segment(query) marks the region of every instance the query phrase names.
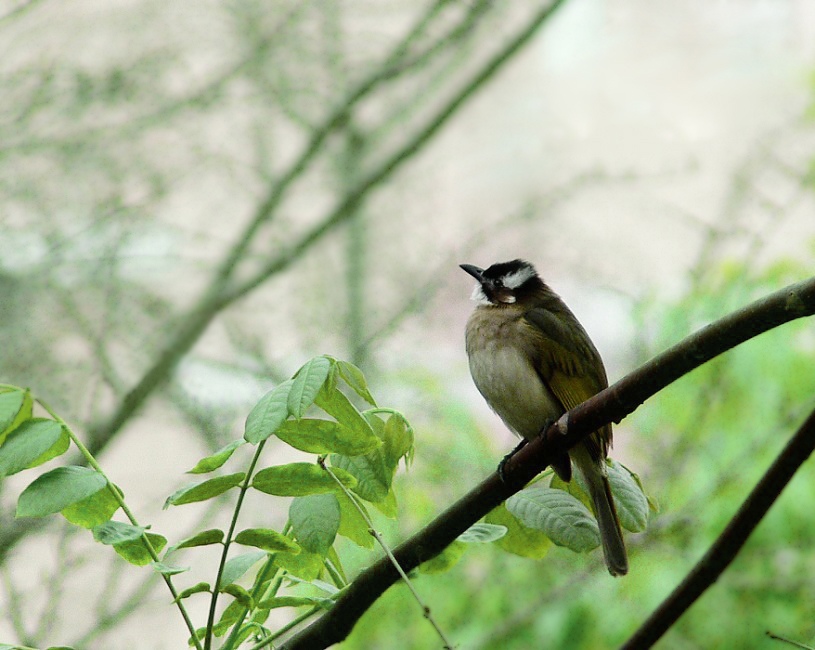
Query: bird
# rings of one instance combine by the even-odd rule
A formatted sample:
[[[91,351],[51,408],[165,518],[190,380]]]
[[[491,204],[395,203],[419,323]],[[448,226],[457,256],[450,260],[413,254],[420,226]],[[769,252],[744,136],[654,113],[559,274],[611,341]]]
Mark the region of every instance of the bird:
[[[477,281],[471,298],[477,303],[467,322],[465,338],[471,376],[478,390],[491,408],[511,431],[522,438],[522,444],[538,436],[563,414],[607,387],[607,375],[600,355],[584,328],[563,301],[541,278],[532,264],[522,258],[494,264],[485,269],[469,264],[460,264],[461,268]],[[551,464],[563,481],[570,481],[572,460],[585,481],[597,521],[606,565],[612,576],[626,575],[628,568],[627,553],[607,474],[606,460],[612,441],[611,425],[607,423]]]

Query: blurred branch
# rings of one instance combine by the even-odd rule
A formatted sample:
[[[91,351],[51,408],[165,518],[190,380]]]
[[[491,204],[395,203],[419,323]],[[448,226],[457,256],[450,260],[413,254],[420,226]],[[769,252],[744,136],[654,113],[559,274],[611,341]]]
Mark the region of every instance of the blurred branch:
[[[29,107],[20,111],[20,117],[12,124],[8,140],[2,141],[2,150],[6,155],[11,151],[29,151],[86,145],[93,141],[100,141],[105,145],[105,139],[113,135],[119,139],[158,124],[166,124],[167,120],[187,109],[197,106],[202,107],[210,105],[218,95],[233,81],[243,74],[271,51],[280,39],[275,37],[303,11],[307,3],[301,2],[295,4],[266,39],[244,57],[221,71],[193,90],[180,96],[165,97],[158,104],[123,120],[119,118],[109,121],[101,121],[97,118],[90,124],[80,124],[67,127],[57,135],[51,134],[41,137],[33,137],[20,128],[20,123],[33,116],[33,106],[38,105],[38,92],[34,93],[29,102]],[[41,75],[40,86],[44,87],[53,81],[53,70],[49,67]],[[146,60],[156,57],[167,59],[169,55],[165,52],[154,52]],[[25,7],[38,4],[43,0],[31,0]],[[1,22],[6,17],[0,17]]]
[[[523,487],[556,458],[601,426],[611,421],[619,422],[646,400],[677,379],[718,355],[762,333],[789,321],[815,314],[815,276],[767,296],[707,326],[651,360],[613,385],[565,414],[541,436],[528,444],[511,458],[504,468],[505,483],[494,473],[425,527],[394,550],[394,556],[405,571],[410,571],[438,554],[474,523]],[[312,650],[324,648],[345,638],[362,615],[400,577],[386,557],[362,572],[337,600],[333,608],[281,646],[279,650]]]
[[[232,249],[221,264],[216,276],[218,294],[225,287],[240,260],[244,257],[260,227],[270,220],[292,183],[304,173],[330,135],[345,125],[350,110],[363,98],[371,92],[382,82],[394,76],[393,66],[404,54],[415,37],[424,30],[428,22],[447,0],[436,0],[418,22],[396,46],[386,58],[385,62],[348,94],[312,134],[308,143],[300,155],[277,181],[272,183],[265,197],[256,210],[252,219]]]
[[[813,411],[775,460],[772,465],[755,487],[724,530],[707,552],[682,582],[662,603],[621,648],[628,650],[650,649],[680,617],[721,575],[730,564],[796,472],[815,450],[815,411]]]
[[[375,70],[341,101],[312,136],[305,148],[284,174],[271,184],[243,232],[221,262],[210,285],[187,313],[179,318],[163,349],[107,419],[91,427],[88,433],[88,448],[93,455],[98,455],[108,442],[130,419],[159,386],[163,384],[181,359],[195,344],[209,325],[222,310],[260,286],[272,276],[286,269],[315,244],[345,221],[370,193],[427,144],[457,111],[519,51],[565,0],[555,0],[538,9],[515,34],[496,52],[422,125],[394,152],[357,183],[318,224],[241,283],[234,283],[237,268],[246,255],[259,230],[272,219],[291,185],[305,173],[329,137],[346,124],[349,111],[380,84],[400,74],[399,66],[408,54],[414,39],[426,31],[430,19],[451,0],[436,0]],[[19,520],[0,530],[0,560],[27,533],[40,527],[39,520]]]
[[[556,0],[534,15],[526,25],[455,93],[453,97],[422,126],[395,152],[359,182],[357,186],[348,193],[322,221],[290,248],[268,262],[261,270],[226,294],[226,300],[231,302],[245,295],[267,280],[271,276],[285,269],[306,250],[339,224],[365,199],[370,192],[391,175],[427,143],[459,108],[515,54],[522,46],[528,42],[545,20],[551,16],[565,0]]]
[[[0,22],[8,21],[22,16],[29,11],[33,9],[38,5],[42,4],[44,0],[28,0],[21,2],[16,6],[0,17]]]

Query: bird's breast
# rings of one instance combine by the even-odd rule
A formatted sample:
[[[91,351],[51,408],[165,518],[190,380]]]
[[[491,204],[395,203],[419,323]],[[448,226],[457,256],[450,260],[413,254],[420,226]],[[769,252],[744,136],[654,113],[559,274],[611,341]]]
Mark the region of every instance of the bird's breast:
[[[503,314],[489,308],[476,310],[467,324],[466,340],[470,371],[477,388],[489,405],[512,431],[518,435],[529,439],[537,436],[547,422],[560,416],[564,411],[561,405],[552,395],[534,368],[533,361],[528,355],[529,343],[524,337],[528,336],[519,318],[512,317],[510,311]]]

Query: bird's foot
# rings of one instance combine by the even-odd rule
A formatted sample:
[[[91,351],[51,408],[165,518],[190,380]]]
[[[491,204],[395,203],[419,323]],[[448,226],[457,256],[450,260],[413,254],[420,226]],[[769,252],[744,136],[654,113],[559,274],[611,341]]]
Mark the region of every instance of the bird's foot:
[[[498,465],[497,470],[498,475],[502,482],[506,483],[505,471],[505,467],[509,460],[528,443],[528,439],[523,438],[514,449],[504,456]]]

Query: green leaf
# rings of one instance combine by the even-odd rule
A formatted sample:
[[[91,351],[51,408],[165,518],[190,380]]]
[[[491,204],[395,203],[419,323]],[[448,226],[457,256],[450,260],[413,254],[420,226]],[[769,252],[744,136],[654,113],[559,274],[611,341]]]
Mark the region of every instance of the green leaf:
[[[58,440],[53,445],[37,458],[30,463],[28,467],[33,468],[45,463],[65,453],[70,446],[70,437],[67,431],[61,426],[61,434]]]
[[[262,551],[254,551],[238,555],[229,559],[225,564],[220,583],[222,587],[235,582],[239,579],[255,564],[262,559],[267,558],[267,553]]]
[[[421,564],[418,568],[420,573],[429,574],[437,574],[445,572],[452,568],[458,562],[465,552],[467,545],[458,541],[454,541],[438,555],[431,559]]]
[[[324,558],[318,554],[303,551],[296,555],[287,553],[280,553],[275,556],[275,564],[281,568],[287,571],[292,575],[309,582],[317,579],[323,570],[324,564]]]
[[[331,465],[336,470],[343,470],[356,479],[356,485],[352,490],[365,500],[375,503],[383,501],[388,497],[393,473],[386,468],[382,452],[377,450],[361,456],[348,456],[335,454],[331,455]]]
[[[330,493],[299,497],[292,500],[289,510],[289,520],[295,537],[302,548],[308,551],[325,557],[333,543],[336,537],[340,522],[340,507],[335,495]]]
[[[526,526],[542,531],[557,545],[566,547],[576,552],[586,552],[600,545],[599,531],[596,521],[584,504],[567,492],[549,487],[534,485],[515,494],[506,501],[507,510],[515,516]]]
[[[138,566],[146,566],[155,560],[148,550],[141,538],[133,540],[115,544],[113,547],[116,553],[131,564]],[[161,535],[148,532],[144,533],[157,554],[163,550],[167,543],[167,539]]]
[[[36,466],[62,453],[67,449],[69,442],[69,437],[60,424],[53,420],[40,418],[27,420],[11,432],[0,449],[0,476],[8,476],[16,473],[24,469]]]
[[[109,485],[108,489],[100,490],[94,494],[63,509],[61,513],[69,522],[87,529],[91,529],[110,520],[120,506],[118,501],[112,492]]]
[[[86,498],[106,487],[107,483],[103,475],[91,469],[77,466],[69,466],[56,468],[40,476],[35,480],[23,491],[18,500],[16,517],[42,517],[59,512],[65,508]]]
[[[150,564],[154,571],[163,575],[169,575],[167,576],[177,575],[189,571],[190,567],[179,567],[159,562],[152,561]]]
[[[253,599],[247,590],[236,584],[232,583],[224,586],[220,591],[234,597],[238,603],[239,603],[244,607],[251,609],[253,606]]]
[[[339,423],[365,439],[375,435],[368,420],[363,415],[350,401],[346,395],[339,390],[328,391],[324,386],[317,395],[314,403],[324,411],[336,419]]]
[[[190,503],[203,501],[219,495],[239,485],[245,479],[245,473],[239,473],[231,474],[217,477],[201,482],[190,484],[181,488],[168,497],[163,507],[165,509],[172,505],[180,505]]]
[[[245,425],[244,439],[253,444],[258,444],[276,432],[281,425],[289,417],[288,404],[288,399],[294,380],[290,379],[280,384],[261,398],[248,415]]]
[[[211,593],[211,588],[209,584],[205,582],[200,582],[195,585],[179,592],[178,597],[172,602],[176,602],[198,593]]]
[[[391,489],[383,500],[376,502],[372,504],[377,510],[387,517],[392,519],[396,519],[398,514],[398,505],[395,492]]]
[[[113,545],[139,539],[146,528],[116,521],[109,521],[93,528],[92,533],[96,541],[106,545]]]
[[[332,366],[332,361],[323,355],[312,359],[302,366],[295,375],[288,397],[288,410],[290,414],[299,419],[314,402],[316,397],[326,381]]]
[[[195,467],[187,472],[193,474],[207,473],[219,468],[224,465],[238,447],[245,443],[245,440],[241,439],[232,442],[223,447],[210,456],[204,458],[198,461]]]
[[[414,445],[414,431],[402,414],[394,412],[390,416],[384,427],[384,459],[387,466],[395,470],[400,460],[404,457],[406,465],[410,465],[413,459]]]
[[[224,536],[224,532],[219,529],[209,529],[182,540],[173,546],[173,550],[178,550],[184,548],[191,548],[195,547],[222,543]]]
[[[560,489],[572,495],[580,501],[591,511],[593,511],[592,500],[583,484],[584,479],[579,472],[575,472],[571,481],[567,482],[563,481],[556,473],[553,473],[550,483],[550,487],[554,489]]]
[[[375,407],[377,406],[373,397],[370,393],[364,375],[360,369],[350,362],[339,360],[337,365],[340,375],[347,385],[368,403]]]
[[[508,511],[503,504],[486,515],[485,522],[506,527],[507,533],[495,543],[503,550],[522,557],[540,559],[547,554],[552,545],[552,541],[542,532],[526,526]]]
[[[220,617],[216,626],[225,630],[228,629],[236,622],[245,615],[246,608],[236,601],[233,601],[226,607]],[[223,633],[219,633],[213,630],[213,633],[217,636],[222,636]]]
[[[486,523],[477,523],[472,526],[463,533],[457,537],[457,540],[464,543],[490,543],[498,540],[505,536],[507,532],[507,527],[502,525],[498,525]]]
[[[330,563],[341,579],[342,584],[348,584],[348,579],[346,575],[345,570],[342,564],[342,561],[333,544],[328,550],[326,557],[326,563]]]
[[[333,600],[329,598],[317,597],[276,596],[262,601],[258,605],[259,608],[270,609],[285,607],[314,606],[318,606],[326,610],[331,608],[334,604]]]
[[[306,463],[301,462],[275,466],[261,470],[255,476],[252,483],[252,487],[265,493],[277,496],[303,496],[340,490],[339,486],[330,475],[316,464]],[[354,477],[341,469],[334,468],[332,473],[348,488],[353,488],[356,484]]]
[[[28,391],[18,390],[4,390],[0,392],[0,444],[2,444],[3,438],[2,434],[14,428],[15,421],[23,408],[26,398],[29,394]]]
[[[368,436],[363,432],[352,430],[336,422],[323,419],[301,418],[303,419],[285,422],[276,432],[276,436],[291,446],[304,452],[319,454],[338,453],[351,456],[365,453],[377,448],[383,444],[373,432]]]
[[[235,537],[234,541],[239,544],[256,547],[268,552],[287,552],[295,554],[300,552],[300,547],[295,541],[279,532],[271,529],[252,528],[243,530]]]
[[[363,548],[372,549],[375,543],[373,537],[370,532],[370,527],[366,520],[352,502],[352,498],[344,493],[335,493],[337,498],[341,513],[338,534],[350,539],[355,543]],[[360,507],[367,513],[364,504],[359,503]]]
[[[627,530],[634,532],[643,532],[647,526],[649,511],[649,503],[638,482],[629,470],[620,464],[610,459],[607,462],[607,469],[608,477],[621,525]]]

